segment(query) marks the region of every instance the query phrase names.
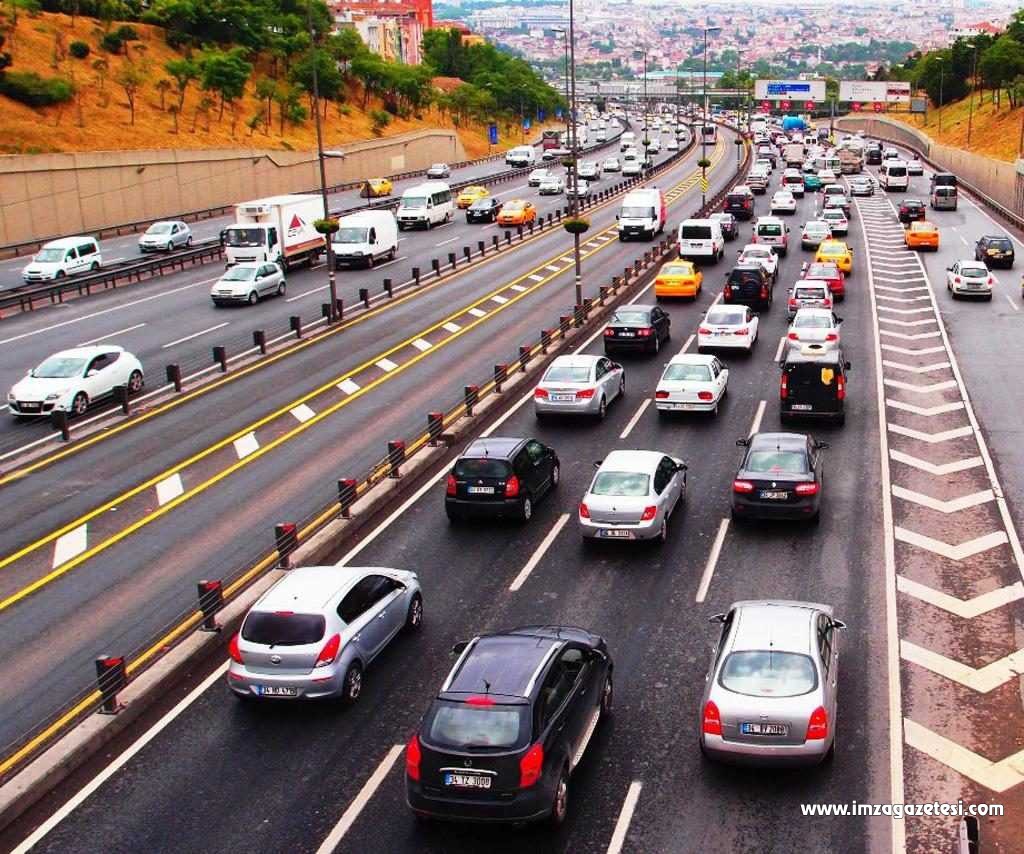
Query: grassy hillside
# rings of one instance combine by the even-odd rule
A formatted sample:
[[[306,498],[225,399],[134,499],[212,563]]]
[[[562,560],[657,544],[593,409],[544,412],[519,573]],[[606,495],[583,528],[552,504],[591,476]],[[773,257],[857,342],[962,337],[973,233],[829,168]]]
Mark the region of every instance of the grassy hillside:
[[[21,12],[16,27],[0,13],[7,39],[3,49],[12,55],[11,72],[36,72],[44,77],[61,77],[71,82],[77,91],[73,100],[58,106],[32,108],[0,94],[0,153],[8,154],[154,148],[225,148],[247,146],[275,149],[309,150],[315,147],[315,131],[312,118],[296,124],[285,121],[282,129],[277,105],[270,104],[270,119],[252,127],[247,125],[256,114],[268,112],[267,102],[256,99],[252,80],[234,110],[228,109],[221,115],[217,98],[192,85],[177,116],[172,112],[178,96],[164,69],[165,62],[182,56],[167,45],[161,28],[134,23],[139,40],[126,42],[127,54],[114,55],[100,47],[105,29],[96,19],[52,14],[29,15]],[[367,112],[362,110],[362,95],[353,83],[346,103],[329,105],[324,125],[325,145],[332,146],[375,137],[371,113],[382,105],[371,97]],[[417,117],[393,117],[380,134],[384,137],[425,128],[453,128],[459,133],[469,158],[488,154],[486,128],[480,125],[455,127],[449,117],[430,107]],[[133,125],[126,92],[117,82],[126,66],[140,72]],[[519,143],[519,128],[501,128],[502,149]],[[76,40],[87,44],[91,52],[83,59],[73,57],[69,49]],[[269,72],[258,62],[254,78]]]
[[[926,133],[937,142],[988,156],[999,160],[1014,162],[1018,156],[1022,121],[1024,117],[1024,108],[1007,109],[1008,101],[1004,95],[1001,106],[993,103],[992,91],[974,95],[973,116],[971,124],[970,146],[967,142],[968,118],[970,112],[969,99],[949,103],[942,108],[942,132],[939,131],[939,110],[929,107],[926,122],[920,117],[912,117],[889,114],[887,118],[898,120]]]

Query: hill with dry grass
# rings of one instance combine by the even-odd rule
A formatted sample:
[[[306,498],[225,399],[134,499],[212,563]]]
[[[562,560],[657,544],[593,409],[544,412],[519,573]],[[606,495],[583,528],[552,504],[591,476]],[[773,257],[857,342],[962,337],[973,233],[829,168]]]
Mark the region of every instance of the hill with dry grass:
[[[1012,163],[1019,157],[1024,123],[1024,108],[1008,108],[1009,101],[1004,95],[1000,103],[995,100],[991,91],[974,94],[973,117],[969,98],[949,103],[942,108],[940,129],[940,111],[930,106],[926,119],[891,113],[885,117],[901,122],[924,132],[936,142]]]

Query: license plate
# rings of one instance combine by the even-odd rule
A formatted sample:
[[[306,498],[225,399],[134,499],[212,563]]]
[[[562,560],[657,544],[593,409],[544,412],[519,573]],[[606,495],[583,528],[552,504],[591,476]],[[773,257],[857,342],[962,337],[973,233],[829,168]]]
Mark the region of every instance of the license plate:
[[[761,499],[770,500],[785,500],[789,494],[785,491],[769,490],[761,490],[759,496]]]
[[[265,685],[261,686],[255,686],[257,693],[263,696],[298,697],[298,689],[294,687],[284,686],[274,686]]]
[[[792,404],[790,408],[797,411],[809,411],[813,408],[811,404]]]
[[[633,537],[632,531],[616,529],[601,529],[599,532],[599,536],[603,538],[619,538],[628,539]]]
[[[42,408],[40,403],[20,403],[19,408],[24,411],[38,411]]]
[[[550,399],[554,402],[571,402],[575,400],[575,395],[567,394],[551,394]]]
[[[636,333],[629,331],[625,331],[621,330],[617,333],[619,337],[635,337]]]
[[[490,789],[492,780],[490,776],[486,776],[457,773],[445,773],[444,780],[446,786],[485,789]]]
[[[492,486],[468,486],[468,494],[494,494],[496,489]]]
[[[783,736],[788,735],[788,726],[783,724],[761,723],[741,723],[741,734],[750,735]]]

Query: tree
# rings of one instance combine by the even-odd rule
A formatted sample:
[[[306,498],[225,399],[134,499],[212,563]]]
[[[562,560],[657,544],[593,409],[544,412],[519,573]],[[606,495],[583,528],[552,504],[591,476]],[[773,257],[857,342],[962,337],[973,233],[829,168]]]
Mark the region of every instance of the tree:
[[[104,92],[106,79],[109,68],[109,63],[107,59],[103,58],[98,58],[92,62],[92,67],[97,74],[98,86],[100,92]]]
[[[266,102],[266,123],[268,127],[272,120],[272,106],[277,83],[272,79],[267,77],[263,77],[256,81],[254,89],[254,93],[257,98]]]
[[[190,59],[176,59],[165,62],[164,70],[174,79],[178,94],[178,109],[179,113],[183,110],[186,93],[190,83],[198,79],[200,73],[198,65]]]
[[[912,82],[918,87],[924,90],[933,104],[939,106],[964,97],[968,90],[966,76],[956,75],[952,57],[952,49],[926,53],[916,64],[912,73]],[[940,102],[940,87],[942,96]]]
[[[979,74],[985,85],[997,91],[1024,73],[1024,45],[1004,34],[996,40],[993,44],[980,55],[978,66]]]
[[[351,66],[353,75],[359,80],[363,87],[363,110],[367,108],[371,95],[378,94],[382,91],[386,75],[385,63],[379,56],[367,53],[354,59]]]
[[[308,94],[310,103],[310,110],[313,110],[313,72],[315,67],[317,78],[317,86],[321,98],[326,102],[337,98],[342,90],[343,78],[335,60],[326,51],[319,48],[314,48],[309,50],[298,59],[292,68],[289,79]]]
[[[148,78],[148,74],[146,69],[133,63],[127,62],[114,74],[114,81],[125,91],[130,113],[130,125],[134,125],[136,102],[138,93]]]
[[[348,76],[352,61],[357,57],[367,53],[368,49],[356,30],[346,28],[329,37],[326,44],[327,49],[333,59],[341,65],[343,75]]]
[[[178,118],[180,111],[180,106],[177,104],[171,103],[166,111],[172,115],[173,121],[173,133],[177,135],[179,131]]]
[[[245,58],[245,49],[236,47],[230,51],[206,50],[199,61],[201,87],[205,90],[216,92],[220,97],[220,108],[218,120],[222,119],[226,103],[235,101],[244,95],[245,86],[253,70],[253,66]]]
[[[160,95],[160,107],[161,111],[166,111],[165,102],[166,93],[172,88],[172,84],[167,78],[162,78],[156,82],[155,87]]]

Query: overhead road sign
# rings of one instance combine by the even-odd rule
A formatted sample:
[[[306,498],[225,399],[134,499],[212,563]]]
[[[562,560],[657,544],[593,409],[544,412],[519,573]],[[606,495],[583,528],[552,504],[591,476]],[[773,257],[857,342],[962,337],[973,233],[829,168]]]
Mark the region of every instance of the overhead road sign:
[[[824,79],[814,79],[810,80],[755,80],[755,98],[759,100],[778,101],[812,101],[820,103],[826,101],[826,87]]]
[[[896,104],[910,104],[910,86],[909,82],[893,81],[840,81],[839,98],[841,102],[881,103]]]

